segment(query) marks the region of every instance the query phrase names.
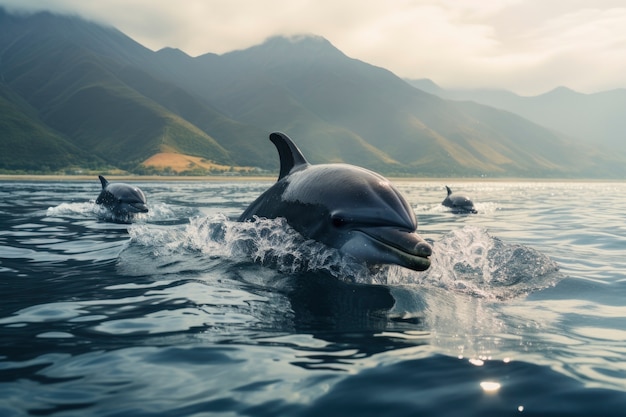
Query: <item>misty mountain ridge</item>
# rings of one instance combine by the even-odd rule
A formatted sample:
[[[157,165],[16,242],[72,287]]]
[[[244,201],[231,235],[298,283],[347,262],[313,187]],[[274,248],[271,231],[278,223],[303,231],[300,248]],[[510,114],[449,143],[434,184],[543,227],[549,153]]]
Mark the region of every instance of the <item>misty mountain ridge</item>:
[[[189,161],[203,161],[216,166],[255,167],[276,172],[279,158],[267,137],[271,131],[283,131],[291,136],[312,163],[347,162],[392,175],[451,176],[587,177],[623,177],[625,153],[605,152],[552,126],[522,117],[521,112],[505,111],[473,101],[457,101],[413,87],[388,70],[348,57],[324,38],[316,36],[274,37],[254,47],[219,55],[208,53],[194,58],[172,47],[153,52],[115,29],[76,18],[49,14],[13,15],[0,10],[0,125],[0,140],[6,150],[0,160],[0,172],[52,172],[76,168],[121,169],[138,173],[156,172],[146,164],[155,154],[187,155]],[[185,173],[206,174],[206,169],[191,162]]]
[[[407,80],[410,84],[419,89],[449,100],[470,101],[513,112],[531,121],[562,133],[583,143],[590,144],[622,153],[626,152],[626,89],[616,89],[588,94],[577,92],[564,86],[560,86],[540,95],[532,96],[522,96],[506,90],[478,89],[442,89],[431,80],[423,79],[421,80]]]

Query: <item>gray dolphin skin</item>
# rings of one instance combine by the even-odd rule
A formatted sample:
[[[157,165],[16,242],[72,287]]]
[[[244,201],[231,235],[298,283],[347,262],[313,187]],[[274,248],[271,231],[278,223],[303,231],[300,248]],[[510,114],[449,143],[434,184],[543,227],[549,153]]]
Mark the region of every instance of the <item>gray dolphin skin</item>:
[[[302,153],[287,135],[278,132],[270,134],[270,139],[278,150],[280,161],[280,171],[278,181],[254,201],[240,216],[239,221],[253,221],[256,216],[262,218],[285,218],[288,224],[306,238],[315,240],[371,265],[382,264],[395,264],[418,271],[426,270],[430,265],[431,246],[416,233],[417,225],[416,217],[411,207],[396,188],[383,176],[363,168],[345,164],[328,164],[312,165],[308,163]]]
[[[453,212],[458,213],[471,213],[475,214],[478,213],[474,206],[473,202],[466,196],[461,194],[453,193],[450,188],[446,186],[447,193],[447,197],[443,200],[442,204],[443,206],[451,208]]]
[[[123,183],[110,183],[100,174],[99,178],[102,185],[102,190],[96,200],[96,204],[102,205],[108,209],[116,216],[132,216],[138,213],[144,213],[148,212],[147,201],[143,192],[137,187]]]

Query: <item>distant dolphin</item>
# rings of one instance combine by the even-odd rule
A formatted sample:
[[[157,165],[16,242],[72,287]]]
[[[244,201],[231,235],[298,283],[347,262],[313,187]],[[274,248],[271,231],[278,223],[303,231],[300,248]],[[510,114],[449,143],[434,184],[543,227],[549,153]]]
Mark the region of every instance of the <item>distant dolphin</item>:
[[[453,212],[458,213],[477,213],[473,203],[467,196],[454,193],[452,193],[451,189],[446,185],[447,197],[443,200],[442,204],[443,206],[451,208]]]
[[[310,165],[289,137],[281,133],[271,133],[270,138],[278,150],[280,161],[280,173],[277,182],[254,201],[240,216],[239,221],[251,221],[256,216],[263,218],[285,218],[289,225],[306,238],[313,239],[370,264],[395,264],[419,271],[426,270],[430,265],[431,247],[416,232],[417,220],[411,207],[392,184],[382,176],[366,169],[346,164],[332,164]]]
[[[147,200],[143,192],[137,187],[123,183],[110,183],[100,174],[99,178],[102,185],[102,191],[96,200],[96,204],[100,204],[110,210],[116,216],[131,218],[138,213],[145,213],[149,211],[146,205]]]

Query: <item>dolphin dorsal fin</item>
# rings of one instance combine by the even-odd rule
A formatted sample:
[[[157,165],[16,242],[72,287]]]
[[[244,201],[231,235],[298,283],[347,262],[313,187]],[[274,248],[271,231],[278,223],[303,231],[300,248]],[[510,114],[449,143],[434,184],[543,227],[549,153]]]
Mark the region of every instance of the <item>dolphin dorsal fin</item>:
[[[109,182],[101,175],[98,176],[98,177],[100,180],[103,190],[107,186]]]
[[[273,132],[269,137],[276,147],[279,154],[280,164],[280,171],[278,180],[279,180],[288,175],[295,168],[308,165],[308,163],[302,153],[288,136],[280,132]]]
[[[446,187],[448,197],[452,192],[451,190],[446,184],[445,188]]]

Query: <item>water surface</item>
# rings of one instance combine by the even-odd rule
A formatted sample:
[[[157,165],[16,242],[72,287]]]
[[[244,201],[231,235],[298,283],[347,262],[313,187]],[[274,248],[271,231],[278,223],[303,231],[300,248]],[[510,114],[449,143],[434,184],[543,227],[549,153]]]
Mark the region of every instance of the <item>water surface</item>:
[[[434,244],[433,266],[425,273],[395,267],[369,268],[311,241],[305,241],[280,220],[244,224],[232,222],[271,182],[135,182],[146,194],[151,212],[126,225],[107,221],[94,203],[101,185],[95,181],[3,181],[0,189],[0,416],[44,415],[67,416],[183,416],[455,415],[622,415],[626,409],[626,273],[625,184],[593,182],[476,182],[400,181],[396,184],[417,212],[420,234]],[[479,214],[458,216],[441,206],[446,185],[474,198]]]

